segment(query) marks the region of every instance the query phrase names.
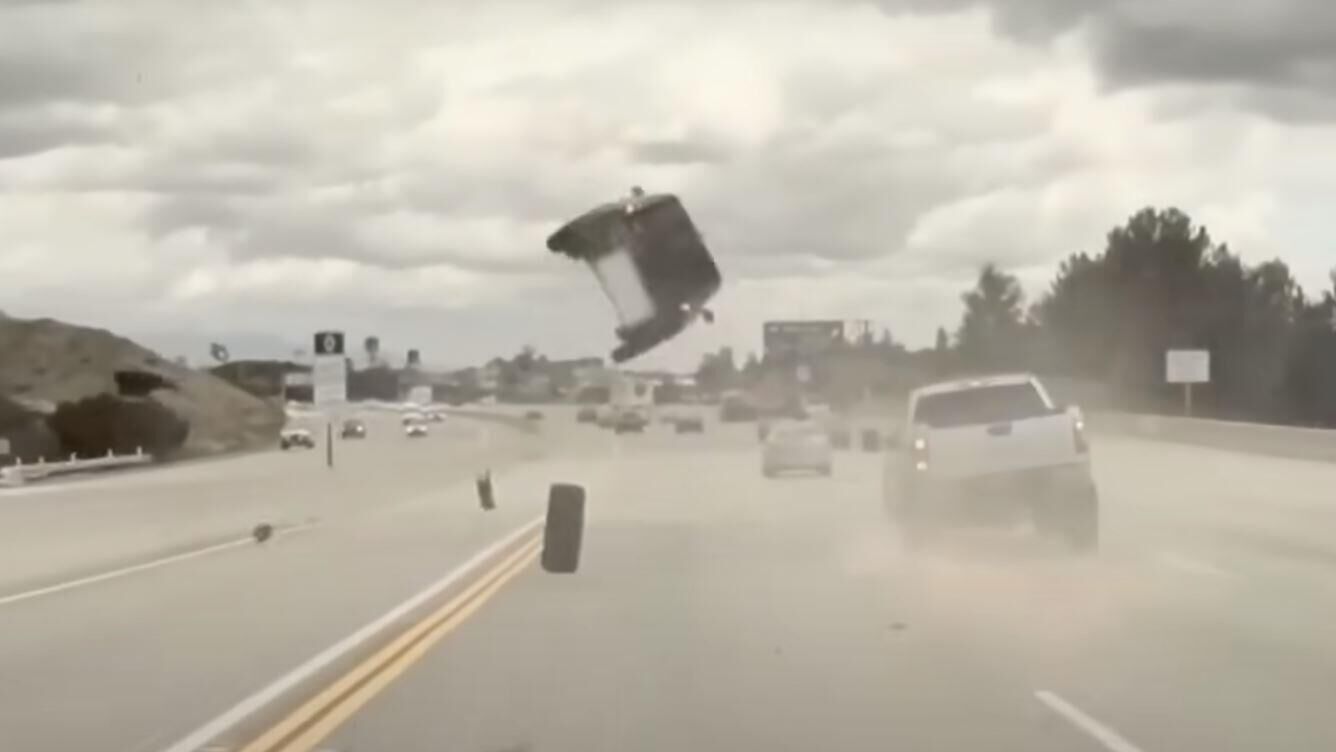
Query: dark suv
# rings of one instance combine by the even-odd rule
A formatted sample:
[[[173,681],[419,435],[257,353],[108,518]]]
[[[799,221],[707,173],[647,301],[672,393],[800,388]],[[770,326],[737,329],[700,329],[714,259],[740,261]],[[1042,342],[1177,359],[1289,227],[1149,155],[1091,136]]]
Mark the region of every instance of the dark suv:
[[[342,426],[341,435],[342,439],[361,439],[366,437],[367,430],[365,424],[359,420],[351,419],[345,421]]]

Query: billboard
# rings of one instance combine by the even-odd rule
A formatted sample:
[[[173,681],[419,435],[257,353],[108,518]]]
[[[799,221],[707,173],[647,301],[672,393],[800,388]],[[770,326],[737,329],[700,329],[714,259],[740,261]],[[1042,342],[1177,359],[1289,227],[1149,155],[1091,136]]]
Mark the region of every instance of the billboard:
[[[794,320],[792,321],[772,321],[763,323],[763,344],[766,357],[782,359],[789,358],[804,359],[815,358],[832,347],[845,341],[845,326],[843,320]]]

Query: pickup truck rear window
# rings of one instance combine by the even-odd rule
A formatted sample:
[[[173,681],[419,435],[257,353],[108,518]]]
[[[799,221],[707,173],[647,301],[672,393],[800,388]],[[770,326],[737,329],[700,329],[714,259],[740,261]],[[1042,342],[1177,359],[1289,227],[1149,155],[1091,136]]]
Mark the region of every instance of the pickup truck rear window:
[[[1030,383],[979,387],[965,390],[923,396],[917,401],[913,423],[936,428],[944,428],[1012,421],[1048,415],[1052,412],[1039,393]]]

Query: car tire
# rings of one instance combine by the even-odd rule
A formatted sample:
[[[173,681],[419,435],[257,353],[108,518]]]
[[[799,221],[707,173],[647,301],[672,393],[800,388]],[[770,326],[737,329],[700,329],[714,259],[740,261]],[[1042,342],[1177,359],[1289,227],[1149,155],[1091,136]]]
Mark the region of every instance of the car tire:
[[[897,526],[900,538],[905,548],[910,551],[922,550],[932,543],[938,536],[941,524],[923,509],[921,501],[912,486],[906,484],[900,486],[898,499],[890,504],[891,512]]]

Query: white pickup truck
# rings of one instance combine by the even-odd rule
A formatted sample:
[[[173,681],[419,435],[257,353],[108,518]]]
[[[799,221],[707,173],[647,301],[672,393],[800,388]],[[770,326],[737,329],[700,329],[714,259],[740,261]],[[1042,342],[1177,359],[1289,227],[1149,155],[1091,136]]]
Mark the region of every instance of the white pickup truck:
[[[1077,550],[1091,551],[1098,546],[1098,498],[1091,474],[1084,419],[1078,408],[1056,408],[1040,381],[1030,373],[962,379],[925,386],[910,393],[907,414],[897,443],[900,451],[888,454],[884,486],[887,504],[911,547],[921,544],[941,527],[964,524],[1004,524],[1029,520],[1038,531],[1060,537]]]

